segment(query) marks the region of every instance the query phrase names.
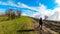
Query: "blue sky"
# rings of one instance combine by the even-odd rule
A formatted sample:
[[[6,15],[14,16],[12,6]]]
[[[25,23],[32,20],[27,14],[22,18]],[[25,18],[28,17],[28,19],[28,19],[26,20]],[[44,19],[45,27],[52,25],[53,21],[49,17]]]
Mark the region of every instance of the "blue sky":
[[[40,3],[45,5],[46,7],[47,5],[47,9],[54,9],[57,5],[55,2],[55,0],[40,0]]]
[[[26,0],[0,0],[0,10],[1,8],[0,13],[2,13],[11,8],[14,9],[19,9],[19,10],[23,12],[21,13],[26,13],[26,15],[28,15],[32,14],[36,12],[35,10],[31,10],[31,7],[35,7],[39,6],[38,0],[28,0],[30,1]],[[30,10],[29,8],[30,6]]]
[[[56,18],[54,18],[55,16],[52,16],[52,15],[60,13],[60,0],[0,0],[0,14],[5,12],[6,10],[10,9],[11,7],[12,9],[19,9],[20,11],[22,11],[22,15],[24,15],[24,16],[31,16],[31,17],[39,18],[40,17],[43,16],[44,19],[44,16],[48,16],[49,17],[48,19],[52,19],[52,17],[54,18],[54,21]],[[60,18],[60,15],[57,16]],[[51,17],[52,16],[52,17]]]
[[[30,1],[26,0],[0,0],[0,2],[8,4],[12,3],[17,5],[18,6],[18,2],[19,2],[31,7],[38,7],[39,5],[39,3],[43,4],[48,7],[46,8],[48,9],[54,9],[56,7],[56,3],[54,3],[54,0],[46,0],[48,1],[44,0],[28,0]],[[23,13],[25,9],[26,10],[30,10],[31,9],[24,7],[26,8],[16,7],[17,6],[6,5],[0,4],[0,9],[5,9],[3,10],[4,11],[0,10],[1,13],[6,10],[10,8],[14,8],[12,9],[16,8],[15,9],[19,8],[19,11],[20,9]],[[35,9],[34,11],[30,11],[32,12],[36,12]],[[23,9],[24,9],[24,10],[23,11]]]

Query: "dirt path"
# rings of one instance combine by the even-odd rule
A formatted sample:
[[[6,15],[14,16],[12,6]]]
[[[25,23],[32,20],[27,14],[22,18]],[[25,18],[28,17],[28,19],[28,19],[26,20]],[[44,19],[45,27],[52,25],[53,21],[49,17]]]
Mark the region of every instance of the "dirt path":
[[[37,34],[60,34],[54,31],[49,28],[46,27],[45,24],[43,25],[42,30],[39,28],[35,28],[39,26],[38,22],[33,19],[32,20],[34,24],[35,32],[36,30]]]

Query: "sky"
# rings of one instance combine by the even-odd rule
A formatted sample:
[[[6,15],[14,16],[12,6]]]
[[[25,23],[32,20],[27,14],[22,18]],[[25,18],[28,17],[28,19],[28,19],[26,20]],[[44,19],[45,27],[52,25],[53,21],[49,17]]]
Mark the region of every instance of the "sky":
[[[0,0],[0,13],[3,13],[7,10],[11,8],[13,9],[17,9],[21,11],[22,11],[23,14],[21,15],[25,15],[29,16],[36,12],[38,11],[36,11],[38,6],[39,6],[38,0],[28,0],[30,1],[26,0]]]
[[[60,0],[0,0],[0,14],[5,12],[7,10],[12,8],[13,9],[17,9],[21,11],[22,11],[22,15],[24,16],[28,16],[36,18],[38,18],[42,17],[44,20],[45,16],[48,16],[48,18],[46,19],[50,20],[54,20],[59,21],[60,19]]]
[[[48,19],[49,20],[60,21],[60,0],[39,0],[40,2],[39,1],[40,5],[40,9],[39,7],[40,11],[39,10],[40,14],[42,11],[42,14],[48,16],[47,20]]]

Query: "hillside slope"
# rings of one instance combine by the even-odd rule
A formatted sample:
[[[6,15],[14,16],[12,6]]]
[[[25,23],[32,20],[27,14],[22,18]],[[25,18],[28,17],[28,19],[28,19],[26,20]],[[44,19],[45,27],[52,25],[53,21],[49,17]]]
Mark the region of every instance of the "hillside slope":
[[[25,16],[21,16],[21,17],[16,19],[4,21],[4,20],[0,22],[0,34],[24,34],[22,33],[27,34],[35,34],[35,32],[34,31],[30,32],[32,31],[28,32],[24,31],[20,32],[17,31],[22,30],[28,30],[33,29],[33,23],[31,18]]]
[[[45,20],[45,22],[43,26],[43,29],[41,31],[39,28],[35,29],[36,26],[39,26],[38,21],[40,20],[33,18],[32,18],[25,16],[20,16],[22,17],[11,20],[6,20],[5,16],[4,18],[0,18],[4,20],[2,21],[0,21],[0,34],[60,34],[60,23],[53,21],[51,21]],[[5,20],[7,21],[4,21]]]

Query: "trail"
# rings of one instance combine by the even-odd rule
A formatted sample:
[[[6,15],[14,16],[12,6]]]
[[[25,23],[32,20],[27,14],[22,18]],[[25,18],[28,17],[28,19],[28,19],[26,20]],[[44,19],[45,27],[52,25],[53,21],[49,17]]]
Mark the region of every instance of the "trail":
[[[33,22],[34,23],[34,28],[36,28],[35,30],[36,30],[37,34],[60,34],[50,29],[50,27],[48,26],[47,28],[47,24],[46,24],[45,23],[43,24],[42,30],[39,29],[39,28],[36,28],[37,26],[39,26],[38,21],[35,20],[35,19],[32,19]],[[49,25],[49,24],[48,25]],[[49,27],[49,28],[48,27]]]

